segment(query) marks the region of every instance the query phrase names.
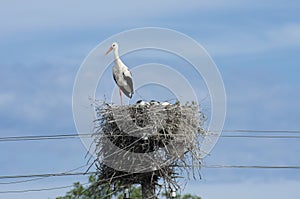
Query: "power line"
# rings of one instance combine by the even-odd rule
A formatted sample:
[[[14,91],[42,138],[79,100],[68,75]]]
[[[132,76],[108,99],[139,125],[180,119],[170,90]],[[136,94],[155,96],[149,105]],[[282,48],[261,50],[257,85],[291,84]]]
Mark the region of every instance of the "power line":
[[[228,168],[237,169],[300,169],[300,166],[296,165],[295,166],[283,165],[263,166],[265,165],[188,165],[186,166],[178,166],[181,167],[199,167],[213,169],[224,169]],[[69,188],[75,186],[73,185],[67,185],[69,186],[64,186],[47,188],[35,189],[15,190],[0,191],[0,194],[22,193],[31,192],[47,191],[61,189]],[[77,173],[65,174],[61,173],[43,174],[21,175],[11,176],[0,176],[0,179],[11,178],[23,178],[27,177],[44,176],[54,176],[75,175],[95,174],[97,172],[90,172],[88,173]],[[108,180],[110,179],[103,179],[98,181],[93,185],[91,186],[97,185],[101,182],[103,182]],[[113,178],[117,178],[126,176],[132,174],[128,173],[130,174],[123,174],[118,176],[114,176]],[[81,185],[86,185],[91,183],[85,183]]]
[[[0,191],[0,194],[16,193],[20,193],[33,192],[46,191],[60,189],[69,188],[75,186],[73,185],[67,185],[69,186],[54,187],[50,188],[34,189],[16,190]],[[116,178],[124,177],[130,175],[132,175],[132,173],[126,173],[128,174],[123,174],[116,176],[110,177],[112,178],[103,179],[99,180],[90,187],[88,189],[92,187],[100,185],[98,184],[102,182],[103,182]],[[30,175],[26,175],[28,176],[45,175],[49,175],[47,174],[34,174]],[[91,184],[89,183],[90,182],[82,184],[82,185]],[[13,178],[17,178],[19,176],[13,176]],[[56,175],[54,174],[54,176],[58,176]],[[140,171],[142,171],[141,169]],[[51,175],[53,175],[52,173]]]
[[[14,190],[0,191],[0,194],[4,194],[19,193],[34,192],[46,191],[55,190],[69,188],[73,187],[75,185],[66,185],[68,186],[53,187],[49,188],[35,189],[18,190]],[[81,185],[86,185],[90,183],[85,183]]]
[[[52,173],[40,174],[36,174],[20,175],[8,175],[0,176],[0,180],[3,179],[7,179],[24,178],[28,178],[45,177],[49,177],[66,176],[71,176],[86,175],[95,174],[95,172],[76,172],[74,173]]]
[[[90,137],[94,134],[88,133],[84,134],[65,134],[47,135],[36,135],[20,136],[2,137],[0,137],[0,142],[11,141],[25,141],[42,140],[60,139],[69,139],[83,137]]]
[[[222,165],[218,164],[206,165],[198,164],[195,164],[191,165],[176,165],[176,167],[189,168],[199,168],[216,169],[300,169],[300,165]]]
[[[222,135],[219,137],[228,138],[254,138],[271,139],[299,139],[300,137],[300,136],[292,136],[276,135],[272,135],[274,136],[268,135]]]
[[[277,133],[286,134],[290,134],[288,135],[225,135],[227,134],[219,136],[221,137],[229,138],[273,138],[271,139],[279,138],[296,139],[300,138],[300,136],[290,135],[291,134],[300,134],[300,131],[296,130],[244,130],[240,129],[242,130],[223,130],[224,133],[272,133],[279,134]],[[68,139],[87,138],[91,138],[91,137],[96,134],[88,133],[85,133],[81,134],[66,134],[46,135],[34,135],[22,136],[18,136],[0,137],[0,142],[21,141],[27,141],[48,140]]]
[[[217,165],[208,165],[194,164],[196,165],[192,165],[178,166],[181,167],[193,167],[212,168],[240,168],[249,169],[253,168],[262,169],[300,169],[300,165]],[[96,172],[78,172],[74,173],[52,173],[38,174],[18,175],[6,175],[0,176],[0,180],[5,179],[27,178],[40,177],[51,177],[66,176],[70,176],[87,175],[96,174]],[[126,175],[128,174],[123,174]]]
[[[31,177],[31,179],[21,180],[6,182],[0,182],[0,186],[2,184],[16,184],[28,182],[36,181],[51,177],[54,177],[52,176],[46,176],[42,177]],[[70,170],[69,170],[61,173],[69,173],[85,167],[87,166],[91,166],[87,164],[84,165],[80,166]]]
[[[35,178],[24,180],[13,181],[7,182],[0,182],[0,186],[1,185],[16,184],[28,182],[36,181],[41,180],[47,178],[45,177],[41,177],[39,178]]]
[[[244,133],[293,133],[300,134],[300,130],[261,130],[245,129],[234,129],[232,130],[229,129],[221,131],[224,132],[229,132]]]
[[[191,167],[197,167],[210,168],[215,169],[224,168],[241,169],[300,169],[300,166],[296,165],[295,166],[283,165],[275,165],[271,166],[263,165],[195,165]]]

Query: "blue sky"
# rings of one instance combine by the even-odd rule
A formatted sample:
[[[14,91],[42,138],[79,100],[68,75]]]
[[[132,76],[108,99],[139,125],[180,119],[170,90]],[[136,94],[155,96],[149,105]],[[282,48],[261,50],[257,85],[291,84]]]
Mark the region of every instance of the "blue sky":
[[[76,132],[72,115],[72,91],[77,71],[87,54],[98,44],[112,35],[128,29],[149,26],[171,28],[189,35],[205,47],[217,65],[223,77],[227,95],[227,114],[224,129],[253,129],[300,130],[300,107],[298,103],[300,99],[299,58],[300,42],[300,3],[296,1],[247,0],[235,1],[231,0],[201,1],[154,1],[144,3],[135,0],[124,3],[113,1],[102,2],[94,1],[85,2],[79,1],[44,1],[30,0],[25,3],[18,1],[1,1],[0,5],[0,71],[0,136],[66,134]],[[192,181],[187,184],[186,191],[196,193],[208,199],[221,198],[299,198],[300,174],[298,170],[202,169],[203,181]],[[0,142],[0,175],[12,175],[38,173],[61,172],[86,164],[84,157],[86,150],[80,140],[70,140],[50,141]],[[300,158],[295,154],[300,148],[298,139],[255,139],[221,138],[208,158],[203,161],[208,164],[251,165],[300,165]],[[44,188],[69,185],[76,181],[85,182],[87,177],[56,177],[33,182],[0,186],[0,191],[10,190]],[[0,198],[52,198],[65,193],[67,189],[53,191],[19,194],[1,194]]]

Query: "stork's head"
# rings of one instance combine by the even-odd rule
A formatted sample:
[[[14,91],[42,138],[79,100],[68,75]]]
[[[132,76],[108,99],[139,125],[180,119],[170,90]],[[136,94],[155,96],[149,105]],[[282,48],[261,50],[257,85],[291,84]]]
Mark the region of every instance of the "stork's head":
[[[111,46],[105,54],[106,55],[112,51],[113,50],[117,50],[118,49],[118,45],[115,41],[114,44],[113,42]]]

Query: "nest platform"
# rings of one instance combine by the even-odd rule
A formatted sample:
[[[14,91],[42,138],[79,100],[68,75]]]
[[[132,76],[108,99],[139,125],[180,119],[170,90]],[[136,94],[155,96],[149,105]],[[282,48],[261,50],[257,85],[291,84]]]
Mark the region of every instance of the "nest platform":
[[[189,174],[191,171],[195,177],[195,168],[191,166],[196,162],[201,164],[200,140],[206,135],[206,131],[201,127],[205,121],[204,113],[200,112],[197,104],[193,103],[181,105],[179,102],[173,104],[156,102],[158,103],[149,103],[121,106],[105,103],[95,104],[96,118],[94,122],[95,130],[94,134],[95,152],[97,158],[96,163],[98,175],[100,179],[108,179],[102,183],[120,184],[125,186],[135,184],[141,184],[146,180],[150,180],[158,184],[160,179],[164,182],[163,184],[168,187],[179,188],[176,179],[183,175],[184,172]]]

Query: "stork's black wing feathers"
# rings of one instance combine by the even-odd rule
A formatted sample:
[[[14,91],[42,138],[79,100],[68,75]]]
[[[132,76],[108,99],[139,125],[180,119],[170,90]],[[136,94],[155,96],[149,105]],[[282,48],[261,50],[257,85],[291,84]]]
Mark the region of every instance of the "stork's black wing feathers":
[[[126,88],[121,88],[121,89],[126,96],[130,98],[132,98],[132,94],[134,93],[133,88],[133,82],[131,77],[130,76],[126,76],[123,72],[123,77],[124,79],[127,83],[129,87],[130,88],[124,89]]]
[[[116,84],[117,84],[117,82],[114,72],[113,74],[113,78]]]

